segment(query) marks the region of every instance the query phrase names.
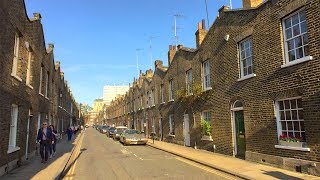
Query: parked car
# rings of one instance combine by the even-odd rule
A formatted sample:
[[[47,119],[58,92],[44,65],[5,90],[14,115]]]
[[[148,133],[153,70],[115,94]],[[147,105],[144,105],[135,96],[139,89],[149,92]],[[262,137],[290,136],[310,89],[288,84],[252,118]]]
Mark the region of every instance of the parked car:
[[[120,136],[120,143],[121,141],[124,145],[137,144],[141,144],[146,145],[148,140],[145,136],[144,134],[137,130],[132,129],[128,129],[124,131]]]
[[[120,134],[124,133],[122,132],[128,129],[127,128],[126,126],[117,126],[114,132],[113,139],[115,140],[119,140],[120,138]]]
[[[116,129],[115,127],[110,127],[107,131],[106,135],[111,138],[113,138],[114,132]]]
[[[101,127],[100,130],[101,133],[106,134],[108,129],[110,126],[105,125]]]

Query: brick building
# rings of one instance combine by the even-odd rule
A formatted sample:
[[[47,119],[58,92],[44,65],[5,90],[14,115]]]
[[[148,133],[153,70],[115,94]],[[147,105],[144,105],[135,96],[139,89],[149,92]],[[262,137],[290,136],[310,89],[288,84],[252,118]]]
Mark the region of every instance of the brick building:
[[[43,121],[45,121],[56,126],[57,130],[61,133],[65,128],[71,124],[78,123],[79,115],[78,106],[73,97],[69,87],[60,69],[60,62],[54,62],[54,45],[50,44],[46,48],[44,39],[43,28],[41,22],[41,15],[35,12],[33,18],[27,17],[24,1],[12,0],[4,0],[0,2],[0,71],[0,135],[0,175],[6,173],[15,167],[20,165],[22,161],[27,160],[35,154],[36,145],[35,143],[37,132]]]
[[[129,107],[124,113],[116,115],[121,118],[126,114],[145,115],[138,119],[147,123],[146,136],[155,131],[159,139],[176,143],[187,146],[197,146],[208,150],[256,162],[271,164],[287,169],[313,174],[320,175],[320,142],[319,138],[320,130],[320,79],[320,43],[320,4],[318,0],[243,0],[243,8],[230,10],[226,5],[219,10],[219,15],[207,32],[203,22],[199,23],[196,35],[196,49],[170,46],[168,54],[169,68],[159,68],[156,61],[155,70],[151,81],[140,87],[134,82],[129,91],[138,87],[144,102],[143,110],[139,112]],[[212,139],[202,139],[200,120],[209,121],[212,126],[211,134]],[[130,99],[138,98],[129,93],[122,101],[131,102]],[[155,103],[149,107],[150,99],[155,98]],[[289,138],[296,142],[282,141]],[[143,82],[148,81],[141,75],[139,79],[144,78]],[[140,129],[138,124],[135,128]]]

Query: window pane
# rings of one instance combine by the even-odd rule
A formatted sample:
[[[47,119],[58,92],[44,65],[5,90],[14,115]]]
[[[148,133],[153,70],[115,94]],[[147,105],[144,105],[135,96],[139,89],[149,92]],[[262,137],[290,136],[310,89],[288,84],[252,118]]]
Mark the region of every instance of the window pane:
[[[292,119],[293,120],[298,120],[297,114],[297,110],[293,110],[291,111]]]
[[[294,127],[295,132],[296,131],[300,131],[299,125],[299,121],[293,121]]]
[[[292,28],[288,28],[290,29],[286,29],[286,39],[288,39],[292,38]]]
[[[297,102],[298,108],[302,108],[302,99],[297,99]]]
[[[288,49],[289,51],[295,48],[294,41],[294,39],[291,40],[287,42]]]
[[[252,74],[253,73],[252,66],[249,66],[248,69],[248,74]]]
[[[293,35],[296,36],[300,34],[300,29],[299,24],[294,26],[293,27]]]
[[[284,103],[285,104],[285,108],[286,110],[290,109],[290,105],[289,100],[285,100]]]
[[[287,120],[291,120],[291,115],[290,110],[286,110],[288,111],[285,111],[286,119]]]
[[[285,116],[284,111],[280,111],[280,120],[285,120]]]
[[[284,106],[283,101],[279,101],[279,106],[280,110],[284,110]]]
[[[241,59],[244,59],[245,57],[245,51],[241,51]]]
[[[248,72],[247,67],[244,67],[243,72],[244,70],[244,76],[248,75]]]
[[[302,137],[300,135],[300,132],[295,132],[294,135],[294,137],[298,138]]]
[[[291,18],[289,18],[285,20],[285,28],[287,28],[291,27]]]
[[[251,66],[252,64],[252,58],[250,56],[249,59],[248,57],[246,61],[248,66]]]
[[[289,60],[290,62],[296,59],[295,52],[294,50],[290,51],[289,52],[288,57],[289,55]]]
[[[301,132],[301,135],[304,142],[306,141],[305,134],[305,132]]]
[[[298,47],[302,46],[302,40],[300,35],[299,37],[295,38],[295,48],[299,48]]]
[[[288,136],[286,135],[288,134],[287,131],[282,131],[282,135]]]
[[[303,120],[304,118],[303,110],[299,110],[298,112],[298,116],[299,120]]]
[[[308,38],[307,34],[304,34],[302,37],[303,41],[302,39],[303,43],[303,45],[307,45],[308,43]]]
[[[299,16],[300,14],[300,21],[305,21],[306,20],[306,16],[305,11],[300,11]]]
[[[293,132],[288,132],[288,136],[291,137],[293,137]]]
[[[296,15],[292,16],[292,25],[298,24],[299,22],[299,18],[298,14],[294,14]]]
[[[305,56],[309,56],[310,54],[309,45],[305,45],[307,46],[304,46],[304,54]]]
[[[307,28],[306,21],[302,22],[300,25],[301,29],[301,33],[303,33],[307,32]]]
[[[291,109],[296,109],[297,108],[296,103],[296,99],[294,99],[290,101],[291,107]]]
[[[286,122],[285,121],[281,121],[281,129],[285,131],[286,129],[287,131]]]
[[[247,66],[246,60],[245,58],[243,61],[242,59],[243,67],[245,67]]]
[[[296,49],[296,53],[297,57],[296,58],[298,59],[304,57],[303,54],[303,48],[302,47],[298,49]]]

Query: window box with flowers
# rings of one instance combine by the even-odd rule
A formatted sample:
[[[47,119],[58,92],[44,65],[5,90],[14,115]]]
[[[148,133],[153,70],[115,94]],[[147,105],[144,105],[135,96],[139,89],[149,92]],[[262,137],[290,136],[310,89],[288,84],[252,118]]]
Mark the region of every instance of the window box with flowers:
[[[289,137],[285,135],[280,135],[279,140],[279,145],[285,146],[296,147],[306,147],[306,142],[303,142],[303,138],[302,137],[298,138],[294,137]]]

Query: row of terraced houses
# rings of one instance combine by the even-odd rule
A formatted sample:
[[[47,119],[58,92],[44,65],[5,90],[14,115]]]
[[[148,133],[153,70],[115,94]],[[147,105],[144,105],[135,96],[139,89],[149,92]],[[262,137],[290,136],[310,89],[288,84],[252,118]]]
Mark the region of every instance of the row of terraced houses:
[[[79,117],[79,110],[78,105],[73,97],[67,82],[64,78],[64,74],[60,68],[60,62],[54,60],[54,44],[49,44],[46,48],[41,20],[41,15],[35,12],[33,18],[28,18],[26,11],[24,0],[1,0],[0,4],[0,103],[0,175],[8,172],[15,167],[20,165],[24,161],[35,155],[37,130],[40,128],[43,121],[53,124],[60,133],[72,124],[78,123]]]
[[[316,0],[243,0],[243,9],[229,9],[225,5],[219,10],[219,14],[208,31],[204,27],[204,22],[199,23],[196,33],[196,48],[192,48],[169,46],[168,59],[168,67],[163,67],[163,62],[159,60],[155,61],[155,71],[148,70],[133,81],[127,94],[114,100],[107,110],[107,124],[126,125],[144,132],[149,137],[154,133],[157,139],[182,145],[201,148],[219,153],[257,162],[275,165],[286,169],[320,175],[320,36],[320,2]],[[201,125],[201,120],[206,120],[212,124],[212,139],[202,140]],[[287,142],[288,138],[298,142]]]

